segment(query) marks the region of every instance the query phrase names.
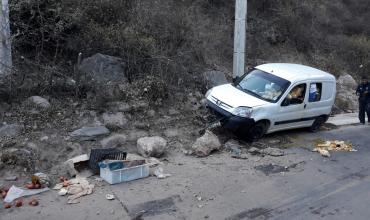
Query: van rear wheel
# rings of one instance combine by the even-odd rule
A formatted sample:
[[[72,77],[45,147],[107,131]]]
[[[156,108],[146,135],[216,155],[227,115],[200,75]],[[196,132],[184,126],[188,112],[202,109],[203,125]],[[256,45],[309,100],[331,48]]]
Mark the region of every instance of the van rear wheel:
[[[320,127],[325,123],[325,118],[321,116],[319,117],[317,117],[309,129],[311,132],[315,132],[319,131]]]

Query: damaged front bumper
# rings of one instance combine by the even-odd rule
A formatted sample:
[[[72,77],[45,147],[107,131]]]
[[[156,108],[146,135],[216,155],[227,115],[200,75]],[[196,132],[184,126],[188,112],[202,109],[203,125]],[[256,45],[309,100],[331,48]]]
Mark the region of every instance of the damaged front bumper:
[[[236,116],[220,107],[212,102],[208,100],[207,103],[207,108],[211,110],[219,119],[223,127],[234,132],[239,130],[239,128],[247,129],[251,128],[254,124],[255,123],[254,119],[250,118],[245,118],[238,116]]]

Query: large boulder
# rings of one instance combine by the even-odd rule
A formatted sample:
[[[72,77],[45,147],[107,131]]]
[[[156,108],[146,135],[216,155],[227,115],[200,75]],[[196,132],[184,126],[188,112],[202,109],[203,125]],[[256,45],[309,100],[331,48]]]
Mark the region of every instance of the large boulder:
[[[82,140],[93,140],[101,136],[103,136],[108,134],[111,132],[104,126],[97,126],[95,127],[83,127],[77,130],[73,131],[70,135],[71,137]]]
[[[124,65],[125,65],[124,61],[120,58],[102,54],[98,53],[90,57],[84,59],[78,69],[89,76],[95,81],[99,83],[115,82],[115,83],[119,82],[120,83],[128,81],[124,73]]]
[[[207,71],[203,73],[203,78],[206,85],[206,88],[209,89],[216,86],[224,84],[227,84],[228,82],[226,78],[224,73],[220,71]]]
[[[207,130],[203,136],[197,139],[195,143],[193,144],[192,149],[197,156],[201,157],[205,157],[209,155],[212,151],[219,150],[221,147],[222,146],[218,138],[215,134],[208,130]]]
[[[39,108],[46,109],[50,108],[51,106],[48,100],[39,96],[33,96],[27,99],[28,103],[34,106]]]
[[[357,83],[352,76],[348,74],[344,74],[339,77],[337,81],[337,90],[336,101],[335,103],[338,108],[344,111],[357,111],[358,109],[358,99],[355,93],[358,84]]]
[[[0,138],[9,137],[14,137],[18,136],[23,132],[24,126],[16,124],[11,124],[9,125],[8,124],[0,126]]]
[[[159,157],[163,155],[165,151],[167,145],[167,141],[163,138],[158,136],[153,136],[155,137],[144,137],[137,140],[137,149],[140,155],[144,156],[145,157]]]
[[[104,113],[102,116],[103,121],[105,126],[109,127],[110,128],[122,128],[126,127],[127,123],[127,119],[126,118],[122,112],[117,112],[119,113]]]

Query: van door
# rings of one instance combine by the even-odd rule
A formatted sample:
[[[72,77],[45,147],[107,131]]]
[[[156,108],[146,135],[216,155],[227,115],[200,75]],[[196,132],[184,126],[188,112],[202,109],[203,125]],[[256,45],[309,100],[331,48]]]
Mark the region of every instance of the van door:
[[[274,131],[288,129],[292,128],[303,127],[305,123],[303,119],[306,106],[305,101],[308,93],[307,90],[307,83],[299,83],[294,86],[284,98],[280,105],[276,114],[272,117],[274,118],[273,127],[271,128],[271,132]]]

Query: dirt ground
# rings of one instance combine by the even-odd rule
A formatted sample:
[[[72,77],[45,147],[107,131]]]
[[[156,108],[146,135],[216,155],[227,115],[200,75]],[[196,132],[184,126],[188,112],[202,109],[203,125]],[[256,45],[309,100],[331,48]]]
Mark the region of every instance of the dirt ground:
[[[370,174],[368,157],[370,152],[366,144],[369,140],[366,134],[370,128],[366,126],[354,126],[311,134],[300,130],[281,133],[288,134],[294,137],[294,147],[284,149],[284,155],[278,157],[255,155],[248,154],[248,159],[233,159],[228,151],[217,152],[206,158],[198,158],[191,156],[185,156],[179,152],[171,153],[162,159],[164,171],[173,175],[165,179],[159,179],[152,177],[121,184],[113,185],[97,181],[95,177],[91,177],[90,181],[96,184],[93,195],[83,197],[81,203],[67,206],[65,197],[58,196],[55,190],[34,196],[40,200],[40,206],[36,207],[27,206],[6,210],[0,209],[1,219],[11,220],[34,219],[189,219],[367,219],[369,213],[366,205],[369,201],[367,194]],[[330,158],[326,158],[317,153],[312,151],[312,144],[316,139],[332,139],[341,138],[352,141],[358,152],[335,152]],[[108,201],[105,197],[106,194],[115,194],[116,200]]]
[[[220,152],[206,158],[198,158],[177,153],[170,154],[164,161],[163,170],[173,175],[163,180],[152,177],[123,184],[111,185],[104,182],[98,182],[93,176],[89,179],[97,185],[93,194],[83,198],[80,204],[66,205],[66,198],[57,195],[57,191],[51,191],[34,197],[40,199],[40,206],[15,208],[0,211],[5,219],[29,219],[30,215],[35,219],[129,219],[141,214],[140,211],[145,210],[144,219],[200,219],[204,218],[217,219],[235,209],[239,205],[229,203],[233,201],[224,201],[224,198],[237,198],[244,195],[264,193],[259,190],[250,188],[250,186],[257,186],[268,174],[284,172],[298,172],[303,168],[304,162],[292,154],[279,158],[252,156],[245,160],[231,158],[228,152]],[[112,201],[105,200],[105,194],[114,194],[117,198]],[[221,207],[230,207],[230,210],[225,212]],[[219,206],[219,211],[213,210]]]

